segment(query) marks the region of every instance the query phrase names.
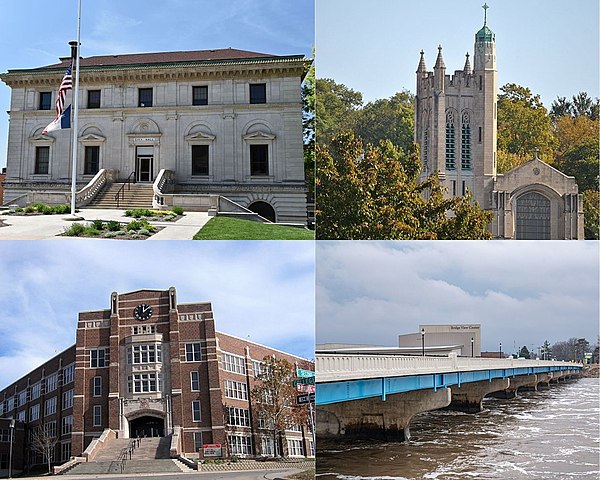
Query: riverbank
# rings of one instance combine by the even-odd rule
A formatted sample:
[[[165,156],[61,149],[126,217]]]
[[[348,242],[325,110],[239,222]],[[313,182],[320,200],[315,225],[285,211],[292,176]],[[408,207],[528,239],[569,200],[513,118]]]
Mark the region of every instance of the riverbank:
[[[582,377],[587,378],[596,378],[600,377],[600,364],[593,364],[589,365],[586,365],[582,371]]]

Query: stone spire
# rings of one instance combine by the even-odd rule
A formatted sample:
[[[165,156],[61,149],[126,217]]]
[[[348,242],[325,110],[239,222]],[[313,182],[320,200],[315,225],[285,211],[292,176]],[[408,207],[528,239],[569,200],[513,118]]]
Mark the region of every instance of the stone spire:
[[[469,54],[467,51],[466,55],[466,59],[464,67],[464,69],[463,69],[465,74],[472,74],[472,70],[469,58]]]
[[[442,53],[442,48],[440,44],[438,47],[438,54],[435,66],[433,67],[436,69],[444,69],[446,68],[444,63]]]
[[[420,61],[416,73],[424,73],[427,71],[424,59],[424,52],[425,51],[421,50],[420,55]]]

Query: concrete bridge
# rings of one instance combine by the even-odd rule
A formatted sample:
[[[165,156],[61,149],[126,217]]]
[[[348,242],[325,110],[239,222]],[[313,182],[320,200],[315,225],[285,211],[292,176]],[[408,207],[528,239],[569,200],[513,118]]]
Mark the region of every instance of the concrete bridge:
[[[487,395],[513,399],[521,391],[542,388],[578,375],[583,366],[579,364],[553,361],[510,359],[468,358],[451,355],[447,357],[426,357],[391,355],[340,354],[316,353],[316,381],[317,435],[322,436],[344,435],[371,438],[406,440],[410,438],[409,424],[412,418],[419,413],[444,408],[473,413],[481,411],[481,402]]]

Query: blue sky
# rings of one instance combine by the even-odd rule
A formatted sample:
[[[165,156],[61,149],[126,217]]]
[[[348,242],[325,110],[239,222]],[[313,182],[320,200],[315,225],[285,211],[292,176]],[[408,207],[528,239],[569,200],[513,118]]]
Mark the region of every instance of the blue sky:
[[[317,242],[317,302],[316,331],[317,343],[362,343],[396,346],[398,334],[418,332],[418,324],[482,323],[482,349],[496,351],[500,341],[504,352],[512,352],[513,345],[541,346],[545,339],[552,343],[574,337],[584,337],[596,344],[599,327],[599,287],[598,242],[542,241],[538,242],[516,241],[491,242],[479,241],[412,241],[408,242]]]
[[[314,268],[315,244],[309,241],[283,242],[268,241],[234,242],[113,242],[16,241],[2,243],[2,257],[0,306],[2,331],[0,338],[0,389],[74,343],[78,311],[108,309],[111,291],[124,292],[145,288],[166,289],[173,285],[177,290],[179,303],[211,301],[217,330],[308,358],[314,358]]]
[[[365,101],[389,97],[404,88],[414,92],[420,50],[424,49],[427,69],[432,71],[437,55],[437,46],[442,45],[447,75],[463,68],[467,50],[472,56],[475,33],[483,26],[483,0],[464,0],[451,2],[444,0],[417,1],[401,0],[317,0],[316,14],[317,77],[331,78],[363,93]],[[548,109],[557,96],[571,97],[582,90],[594,97],[599,97],[599,2],[595,0],[488,0],[488,25],[496,35],[497,60],[499,87],[507,83],[517,83],[539,94]]]
[[[311,57],[314,40],[314,0],[230,0],[219,2],[208,0],[82,0],[82,15],[81,30],[82,56],[127,53],[231,48],[274,54],[302,54]],[[0,18],[0,72],[18,68],[32,68],[57,62],[58,57],[69,55],[68,41],[76,39],[77,0],[61,0],[52,4],[42,0],[2,0],[2,14]],[[4,112],[10,109],[10,89],[0,81],[0,168],[5,166],[8,129],[8,117]]]

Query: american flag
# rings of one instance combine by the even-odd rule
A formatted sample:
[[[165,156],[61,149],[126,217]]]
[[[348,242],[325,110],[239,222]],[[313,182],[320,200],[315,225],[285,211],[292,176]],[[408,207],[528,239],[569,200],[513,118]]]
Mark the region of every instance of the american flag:
[[[57,96],[55,108],[56,110],[56,117],[54,121],[46,127],[42,133],[43,135],[53,128],[49,129],[50,126],[59,122],[62,115],[64,111],[64,107],[66,92],[67,91],[72,89],[72,64],[67,69],[60,85]]]

